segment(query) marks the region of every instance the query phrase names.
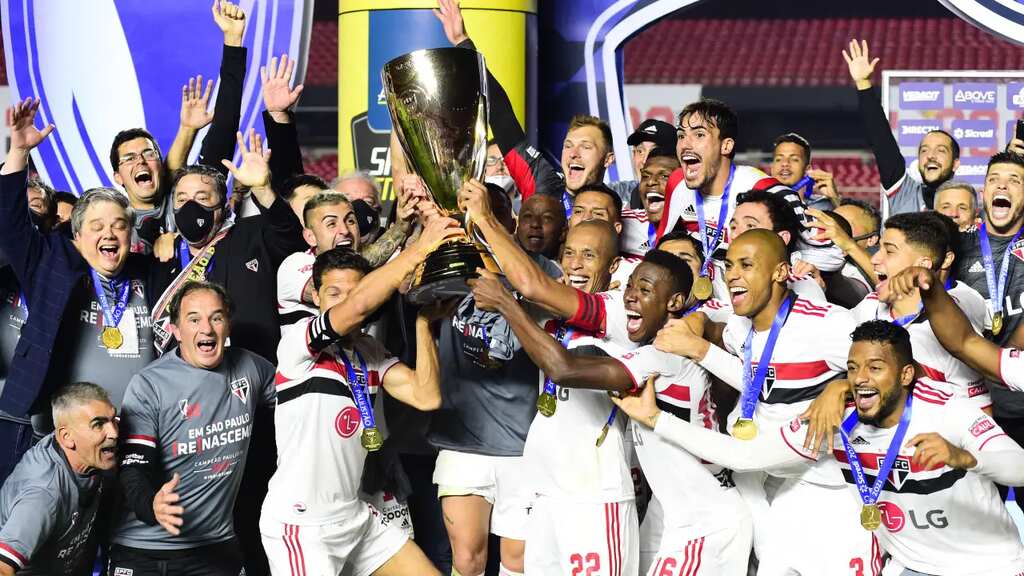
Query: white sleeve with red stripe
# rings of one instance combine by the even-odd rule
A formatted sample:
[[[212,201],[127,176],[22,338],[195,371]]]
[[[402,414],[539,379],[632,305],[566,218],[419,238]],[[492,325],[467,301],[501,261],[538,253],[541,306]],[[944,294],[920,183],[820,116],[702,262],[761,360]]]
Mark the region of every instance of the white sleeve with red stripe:
[[[291,380],[302,375],[310,369],[315,362],[315,355],[311,350],[308,344],[308,329],[311,322],[323,316],[314,318],[304,319],[294,324],[282,327],[282,336],[277,349],[278,367],[278,380],[285,379]]]
[[[307,284],[312,281],[312,272],[308,262],[309,258],[308,252],[297,252],[287,257],[278,268],[277,277],[277,288],[278,308],[283,309],[289,309],[299,305],[308,305],[301,299]]]
[[[32,488],[24,491],[14,496],[14,501],[0,532],[0,560],[14,568],[15,573],[25,568],[33,554],[51,536],[59,538],[60,534],[52,534],[55,528],[57,505],[57,495],[39,488]]]
[[[159,394],[152,384],[141,375],[137,374],[131,380],[126,390],[121,409],[122,430],[125,435],[124,440],[126,444],[134,444],[157,449],[157,436],[160,415]]]
[[[971,453],[979,463],[970,471],[1003,485],[1018,486],[1024,484],[1024,449],[1008,436],[990,416],[960,399],[954,399],[944,406],[945,414],[942,420],[945,429],[941,435],[948,441]]]

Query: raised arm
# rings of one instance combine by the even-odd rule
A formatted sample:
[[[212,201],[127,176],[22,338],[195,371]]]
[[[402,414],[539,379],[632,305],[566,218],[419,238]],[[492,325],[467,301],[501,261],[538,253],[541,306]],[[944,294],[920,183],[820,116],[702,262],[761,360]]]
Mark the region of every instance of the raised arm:
[[[234,133],[239,129],[247,50],[242,46],[242,42],[246,24],[246,16],[240,7],[226,0],[215,0],[212,7],[214,21],[224,34],[224,45],[220,73],[220,83],[211,126],[205,137],[200,151],[199,162],[212,167],[228,175],[221,161],[232,158],[235,144]]]
[[[942,346],[951,354],[991,380],[1002,383],[1000,371],[1000,347],[984,338],[976,332],[970,322],[945,290],[934,271],[920,267],[911,267],[894,276],[889,282],[890,289],[897,295],[906,296],[919,289],[926,312],[929,316],[931,329]]]
[[[748,441],[736,439],[730,436],[692,424],[669,413],[664,412],[657,407],[654,386],[645,386],[638,394],[612,399],[615,404],[631,418],[647,428],[651,428],[660,437],[682,448],[696,457],[731,469],[737,472],[757,471],[793,465],[812,458],[805,454],[801,454],[786,444],[781,434],[771,430]]]
[[[843,56],[849,68],[849,72],[858,92],[858,103],[865,134],[875,156],[882,186],[888,192],[906,173],[905,162],[879,100],[872,91],[871,77],[879,60],[870,58],[867,41],[853,39],[849,45],[849,53],[843,50]]]
[[[294,74],[295,60],[283,54],[279,61],[277,57],[271,58],[269,65],[260,69],[263,99],[265,107],[263,117],[268,143],[275,152],[271,160],[271,169],[274,186],[278,186],[290,177],[302,173],[304,169],[295,124],[293,120],[293,110],[304,88],[302,84],[291,87]]]
[[[165,168],[171,173],[187,164],[188,156],[198,132],[203,128],[211,123],[213,119],[213,113],[208,111],[208,105],[213,86],[213,81],[208,79],[204,91],[203,86],[202,75],[190,78],[188,84],[182,86],[182,100],[181,104],[179,129],[165,159]]]
[[[743,391],[742,371],[743,367],[742,361],[722,348],[710,342],[695,332],[691,322],[686,319],[675,319],[669,321],[658,333],[654,341],[655,347],[660,351],[679,355],[696,362],[731,387],[741,392]]]
[[[515,239],[504,227],[492,212],[487,191],[483,184],[475,180],[469,180],[460,191],[460,204],[466,207],[472,216],[473,222],[489,245],[510,284],[525,298],[537,304],[560,317],[571,318],[576,314],[580,302],[577,290],[548,276],[518,244]]]
[[[878,284],[878,279],[871,261],[871,255],[845,232],[835,221],[831,216],[817,209],[808,209],[807,214],[813,219],[812,226],[821,230],[823,235],[830,240],[856,263],[868,278],[873,287]]]
[[[400,363],[387,371],[382,383],[389,395],[402,402],[422,411],[428,411],[440,408],[442,399],[440,389],[440,373],[437,344],[430,325],[438,319],[450,316],[451,308],[447,303],[437,303],[421,310],[415,321],[416,341],[416,366],[414,371],[404,364]]]
[[[417,241],[405,249],[394,259],[364,277],[351,292],[344,301],[332,307],[327,313],[332,331],[337,334],[345,334],[362,324],[365,319],[383,305],[400,286],[404,279],[420,264],[438,243],[462,233],[455,220],[445,218],[435,218],[427,225]]]
[[[529,356],[540,369],[554,382],[564,387],[617,391],[624,391],[634,388],[632,377],[618,360],[599,355],[581,356],[569,353],[561,344],[545,332],[527,313],[504,287],[494,274],[481,269],[479,278],[471,281],[477,307],[486,310],[495,310],[504,316]],[[588,350],[599,354],[604,354],[599,348]]]

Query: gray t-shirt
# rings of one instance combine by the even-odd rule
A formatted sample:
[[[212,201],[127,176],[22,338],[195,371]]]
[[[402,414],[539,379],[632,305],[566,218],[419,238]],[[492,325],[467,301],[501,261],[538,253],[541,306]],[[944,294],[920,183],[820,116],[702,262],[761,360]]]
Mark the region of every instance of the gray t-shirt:
[[[926,186],[920,181],[912,177],[909,173],[905,173],[903,177],[886,193],[890,216],[903,213],[912,213],[927,210],[925,198]]]
[[[999,237],[989,234],[996,280],[1001,269],[1004,253],[1011,259],[1002,303],[1003,325],[1001,333],[997,336],[988,335],[990,340],[1004,346],[1024,319],[1024,237],[1018,239],[1007,254],[1006,248],[1012,237]],[[991,312],[990,294],[980,246],[979,233],[977,230],[961,234],[961,243],[958,255],[958,278],[982,295],[988,301]],[[995,416],[1024,417],[1024,393],[1011,391],[1003,385],[994,384],[989,386],[993,402],[993,411]]]
[[[455,314],[442,325],[439,343],[439,355],[441,374],[442,408],[433,414],[427,440],[437,448],[494,456],[520,456],[536,410],[538,369],[500,314],[478,310],[471,294],[460,303]],[[552,277],[561,273],[546,263],[542,256],[534,256],[534,260]]]
[[[225,541],[234,536],[232,511],[245,466],[254,415],[258,405],[271,405],[276,401],[273,366],[261,357],[244,349],[228,347],[222,364],[212,371],[196,368],[183,361],[177,351],[166,353],[131,379],[121,410],[122,434],[128,451],[133,443],[157,449],[162,470],[156,482],[161,485],[178,473],[181,480],[176,490],[184,510],[181,534],[175,537],[158,524],[150,526],[137,519],[130,511],[115,533],[114,542],[128,547],[153,550],[189,549]]]
[[[108,477],[103,475],[81,475],[72,470],[52,434],[47,436],[26,453],[0,491],[0,560],[14,567],[18,575],[70,575],[86,554],[92,554],[90,543],[96,545],[91,537],[104,492],[110,488]]]
[[[73,382],[93,382],[103,387],[108,393],[115,408],[119,408],[130,379],[152,361],[155,356],[152,340],[152,331],[146,295],[144,267],[136,262],[125,267],[121,278],[130,282],[128,305],[117,327],[123,338],[123,344],[118,349],[108,349],[102,344],[101,337],[105,323],[103,310],[96,296],[91,275],[85,275],[73,292],[64,313],[47,379],[47,388],[51,391]],[[118,297],[111,283],[100,276],[109,305],[114,307]],[[41,425],[39,419],[34,419],[43,434],[53,431],[47,416]],[[43,408],[40,413],[44,416],[50,412]]]

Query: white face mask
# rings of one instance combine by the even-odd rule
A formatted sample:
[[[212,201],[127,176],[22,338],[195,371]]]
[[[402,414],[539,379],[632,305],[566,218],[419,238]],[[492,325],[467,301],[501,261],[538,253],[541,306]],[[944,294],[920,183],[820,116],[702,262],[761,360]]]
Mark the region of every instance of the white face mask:
[[[491,183],[500,186],[508,193],[511,198],[518,196],[519,192],[516,187],[514,180],[509,175],[495,175],[486,178],[484,183]]]

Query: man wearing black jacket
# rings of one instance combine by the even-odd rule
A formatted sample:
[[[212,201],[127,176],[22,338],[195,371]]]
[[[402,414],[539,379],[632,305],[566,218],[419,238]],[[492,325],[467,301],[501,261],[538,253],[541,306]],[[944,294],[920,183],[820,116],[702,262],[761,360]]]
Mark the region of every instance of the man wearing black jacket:
[[[907,175],[905,160],[878,99],[872,91],[871,77],[879,60],[870,58],[866,41],[851,40],[848,53],[844,49],[843,56],[849,67],[849,71],[858,91],[859,108],[866,135],[875,156],[882,186],[888,202],[888,215],[933,209],[935,192],[938,186],[952,178],[959,165],[960,146],[950,134],[942,130],[934,130],[926,134],[918,146],[918,166],[921,182]]]

